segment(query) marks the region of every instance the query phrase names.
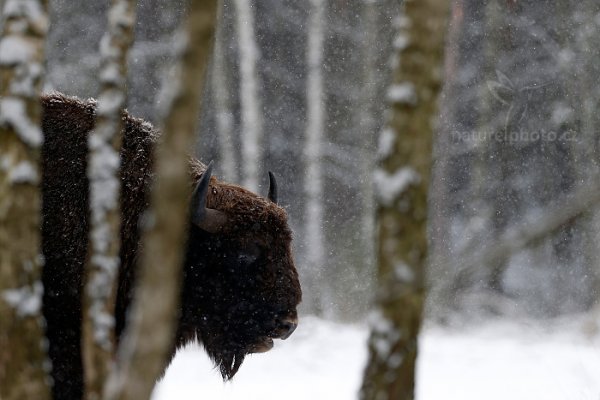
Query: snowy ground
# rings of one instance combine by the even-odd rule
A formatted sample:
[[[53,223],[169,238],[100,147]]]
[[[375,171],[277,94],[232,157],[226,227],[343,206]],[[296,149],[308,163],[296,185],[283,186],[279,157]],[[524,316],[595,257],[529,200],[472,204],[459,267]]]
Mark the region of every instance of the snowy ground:
[[[596,334],[583,334],[585,324],[583,318],[554,324],[552,328],[543,329],[532,325],[501,322],[489,323],[464,331],[430,328],[426,329],[421,339],[421,354],[418,365],[417,400],[600,400],[600,337]],[[152,400],[220,399],[271,400],[284,398],[288,400],[356,399],[366,355],[367,329],[363,326],[338,324],[313,318],[304,318],[296,332],[285,342],[277,341],[275,348],[268,353],[248,357],[233,382],[224,384],[199,346],[190,346],[178,354],[163,380],[156,388]]]

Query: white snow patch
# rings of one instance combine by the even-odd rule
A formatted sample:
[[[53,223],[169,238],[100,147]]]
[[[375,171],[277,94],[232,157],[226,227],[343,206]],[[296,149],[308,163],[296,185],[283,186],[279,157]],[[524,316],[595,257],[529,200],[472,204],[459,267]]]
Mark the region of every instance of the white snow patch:
[[[23,142],[34,148],[41,146],[43,138],[41,128],[32,122],[27,115],[24,100],[14,97],[6,97],[0,100],[0,124],[6,124],[12,127]]]
[[[105,84],[108,83],[114,85],[122,85],[124,78],[120,71],[119,65],[116,63],[109,63],[103,67],[100,72],[100,81]],[[109,104],[116,102],[112,98],[117,98],[121,97],[119,104],[120,108],[124,102],[124,97],[123,93],[119,90],[113,90],[109,92],[112,96],[107,99],[106,92],[107,91],[103,91],[100,96],[99,103],[102,108],[104,102],[109,101]],[[100,111],[97,112],[101,113]]]
[[[508,322],[496,322],[485,324],[468,332],[454,332],[438,328],[427,330],[420,340],[421,356],[418,361],[417,372],[417,400],[457,399],[464,400],[528,400],[532,399],[555,400],[597,400],[600,396],[600,383],[597,379],[597,373],[600,369],[600,342],[598,336],[591,341],[575,329],[577,325],[573,324],[563,332],[549,331]]]
[[[391,174],[381,169],[375,170],[373,178],[377,196],[383,205],[389,206],[411,185],[420,183],[420,175],[410,167],[404,167]]]
[[[403,83],[395,84],[390,87],[387,93],[387,100],[394,104],[405,104],[413,106],[417,104],[418,100],[414,85],[408,81]]]
[[[35,50],[29,41],[19,36],[12,35],[4,38],[0,41],[0,65],[8,66],[28,63],[32,60],[35,54]]]
[[[16,289],[6,289],[2,294],[2,298],[11,306],[16,309],[17,315],[21,317],[39,316],[41,308],[43,291],[43,286],[41,282],[37,281],[31,286],[26,286]]]
[[[37,0],[6,0],[2,13],[5,19],[12,18],[17,18],[24,17],[29,20],[34,21],[37,27],[47,27],[48,21],[45,13],[41,5],[41,2]],[[27,27],[24,23],[20,32],[26,31]]]
[[[100,347],[107,351],[111,350],[112,348],[111,334],[115,324],[114,316],[112,314],[105,312],[99,307],[101,304],[97,303],[90,308],[90,315],[93,322],[93,339]]]
[[[118,195],[119,183],[116,177],[120,162],[119,154],[114,150],[110,144],[105,142],[100,134],[95,131],[90,137],[89,142],[91,153],[90,165],[88,168],[88,173],[92,183],[91,194],[91,210],[109,210],[115,208],[118,200]]]
[[[100,254],[94,254],[91,258],[91,262],[95,265],[101,270],[106,272],[110,274],[115,274],[120,262],[119,257],[110,257]],[[104,253],[107,249],[99,249]]]
[[[38,173],[34,165],[27,161],[21,161],[15,166],[10,170],[8,179],[12,183],[28,183],[35,184],[39,182],[39,178]]]
[[[167,372],[164,379],[158,383],[151,400],[193,400],[201,399],[220,400],[233,399],[258,400],[341,399],[354,399],[359,389],[363,371],[363,366],[367,356],[367,344],[368,332],[364,326],[348,325],[326,321],[310,317],[301,317],[299,327],[290,338],[284,341],[276,341],[275,348],[267,353],[248,356],[238,373],[231,382],[225,383],[202,348],[196,345],[192,345],[179,352]]]
[[[385,159],[392,154],[396,141],[396,134],[394,130],[390,127],[385,127],[381,132],[379,136],[377,153],[377,157],[381,160]]]
[[[410,43],[410,41],[409,37],[405,34],[398,34],[395,38],[393,42],[393,45],[396,50],[400,50],[401,51],[407,48]]]
[[[109,13],[109,20],[111,25],[122,28],[127,28],[134,24],[135,20],[133,12],[129,12],[129,7],[127,1],[120,1],[110,8]]]
[[[371,330],[378,332],[386,332],[392,330],[393,326],[390,320],[383,315],[380,310],[375,310],[370,312],[368,316],[367,322]]]
[[[401,282],[408,283],[413,282],[415,278],[414,274],[410,267],[403,261],[397,261],[394,265],[394,274],[397,280]]]
[[[370,344],[374,349],[377,356],[381,359],[387,359],[390,354],[391,348],[392,338],[397,338],[397,335],[394,334],[395,330],[393,324],[378,310],[370,313],[368,320],[372,333],[370,339]]]
[[[43,67],[40,63],[30,62],[30,63],[21,65],[18,69],[16,79],[11,83],[10,90],[14,95],[18,95],[30,98],[34,96],[37,100],[36,84],[44,72]]]
[[[114,116],[120,117],[120,109],[123,108],[125,101],[125,95],[122,91],[118,90],[111,90],[107,91],[104,91],[100,96],[98,104],[97,113],[100,115]],[[121,78],[117,71],[111,71],[111,68],[105,68],[102,73],[103,74],[107,73],[112,75],[114,74],[116,75],[109,78],[119,79]],[[104,76],[101,78],[106,82],[108,78]]]
[[[110,38],[110,36],[106,34],[101,38],[100,45],[100,53],[103,58],[107,59],[118,58],[120,54],[120,51],[118,47],[112,45]]]
[[[569,325],[560,331],[537,328],[512,322],[489,322],[468,330],[458,331],[434,327],[425,329],[420,338],[417,365],[416,400],[532,400],[598,400],[600,396],[600,382],[597,378],[600,367],[600,337],[589,338],[580,333],[575,318],[569,318]],[[278,341],[271,352],[249,356],[232,382],[224,383],[203,350],[195,345],[178,352],[165,377],[154,390],[152,400],[188,399],[233,400],[304,400],[350,400],[357,399],[367,355],[367,325],[347,325],[311,318],[301,318],[297,331],[286,341]],[[391,357],[389,363],[402,362]]]

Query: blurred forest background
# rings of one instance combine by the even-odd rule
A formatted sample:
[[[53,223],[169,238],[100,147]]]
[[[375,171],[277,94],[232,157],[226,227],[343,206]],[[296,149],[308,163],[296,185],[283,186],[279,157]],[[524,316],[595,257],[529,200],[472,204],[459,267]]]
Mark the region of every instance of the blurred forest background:
[[[600,211],[597,206],[568,220],[550,235],[525,246],[516,253],[488,259],[464,273],[463,255],[491,247],[511,229],[546,218],[545,209],[566,202],[579,188],[598,186],[598,136],[595,131],[600,118],[594,110],[599,100],[600,4],[591,0],[573,1],[453,0],[439,128],[436,141],[430,203],[431,281],[428,316],[443,320],[448,315],[500,315],[546,317],[585,311],[596,305],[600,286]],[[263,0],[255,2],[224,0],[209,84],[204,97],[202,139],[197,151],[203,161],[215,160],[219,177],[266,191],[268,169],[276,173],[280,186],[280,203],[287,207],[295,234],[295,251],[305,293],[304,311],[343,320],[363,318],[373,301],[375,268],[373,244],[376,188],[372,181],[373,166],[389,147],[384,125],[393,47],[403,46],[402,38],[394,34],[400,7],[398,0],[346,0],[301,2],[286,0]],[[73,2],[54,0],[50,2],[52,23],[47,50],[48,66],[45,88],[81,97],[97,96],[98,44],[105,29],[107,2]],[[169,69],[177,49],[172,47],[184,9],[183,1],[141,0],[130,62],[129,112],[155,123],[161,109],[161,93],[169,84]],[[260,150],[250,154],[244,150],[242,132],[255,129]],[[323,109],[310,111],[308,98],[315,83],[320,86]],[[321,79],[310,80],[315,60],[323,65]],[[248,164],[256,165],[259,181],[248,175]],[[314,58],[306,49],[315,44],[321,55]],[[250,76],[254,86],[242,85]]]

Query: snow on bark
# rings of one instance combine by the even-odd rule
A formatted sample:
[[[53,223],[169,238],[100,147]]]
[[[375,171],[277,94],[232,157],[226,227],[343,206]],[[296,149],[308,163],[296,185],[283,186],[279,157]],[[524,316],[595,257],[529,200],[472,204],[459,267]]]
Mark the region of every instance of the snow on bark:
[[[373,334],[372,345],[378,357],[384,360],[389,356],[391,351],[392,351],[390,338],[397,340],[399,333],[395,330],[394,325],[387,317],[378,310],[376,310],[371,312],[368,318],[368,324]]]
[[[174,86],[180,89],[169,102],[171,108],[162,130],[163,136],[155,156],[155,180],[150,202],[152,223],[143,234],[141,259],[137,279],[137,286],[126,329],[121,340],[117,356],[117,368],[112,372],[106,386],[105,399],[148,399],[156,381],[162,371],[174,340],[179,297],[179,285],[183,260],[183,247],[186,241],[190,190],[188,156],[193,143],[198,121],[197,115],[201,103],[202,85],[211,48],[217,7],[217,0],[195,0],[190,3],[186,28],[188,39],[183,50],[182,61]]]
[[[135,20],[135,2],[131,0],[113,0],[108,13],[108,29],[100,42],[101,69],[99,74],[101,89],[96,108],[96,124],[88,139],[89,159],[87,172],[90,185],[90,213],[91,217],[90,240],[91,247],[89,261],[87,266],[83,321],[84,364],[86,375],[86,395],[88,399],[100,399],[105,380],[111,367],[114,350],[114,323],[113,308],[117,274],[119,266],[120,217],[119,206],[120,184],[119,178],[121,135],[123,124],[121,112],[125,106],[126,98],[127,55],[133,40],[133,27]]]
[[[32,56],[35,52],[35,50],[25,38],[19,37],[7,37],[0,41],[0,64],[5,65],[11,65],[23,63],[32,58]]]
[[[378,168],[374,173],[374,180],[377,198],[379,199],[380,203],[386,206],[391,206],[407,188],[411,185],[420,183],[420,176],[415,170],[409,167],[404,167],[391,174],[384,170]]]
[[[41,312],[41,300],[43,288],[40,278],[43,259],[40,253],[40,209],[41,203],[39,186],[40,168],[40,149],[42,144],[40,92],[42,81],[45,37],[48,29],[47,2],[34,0],[7,0],[3,3],[0,44],[0,281],[0,370],[0,398],[7,400],[28,398],[49,399],[50,394],[47,375],[50,369],[50,363],[46,356],[47,342],[43,336],[44,321]]]
[[[393,45],[394,49],[402,51],[403,50],[407,48],[410,43],[410,42],[409,38],[405,35],[401,34],[398,34],[395,39],[394,38]]]
[[[32,120],[28,114],[27,105],[21,97],[13,97],[9,94],[0,100],[0,124],[7,126],[11,126],[14,131],[19,137],[19,139],[27,145],[33,148],[39,148],[43,141],[41,128],[38,123]]]
[[[237,21],[236,25],[239,43],[240,65],[240,86],[241,120],[242,161],[244,174],[243,179],[243,185],[253,191],[257,191],[259,186],[260,172],[260,166],[263,158],[262,149],[263,136],[262,105],[259,88],[259,77],[256,69],[259,53],[255,38],[254,19],[253,10],[254,6],[251,0],[234,0]]]
[[[397,84],[391,86],[387,94],[387,100],[391,103],[402,103],[414,106],[417,105],[418,100],[414,85],[409,82],[405,82]]]
[[[381,132],[379,136],[377,152],[377,156],[378,160],[383,160],[390,156],[394,150],[396,139],[396,134],[394,130],[390,127],[385,127]]]
[[[38,171],[35,165],[28,161],[21,161],[9,170],[8,178],[9,182],[13,183],[26,183],[35,184],[39,183],[39,176]]]
[[[307,60],[308,67],[307,84],[307,109],[306,140],[304,148],[304,157],[306,172],[304,184],[304,189],[306,197],[306,224],[305,228],[306,244],[306,262],[313,271],[312,276],[316,276],[319,282],[311,286],[320,288],[320,293],[316,293],[313,307],[316,307],[317,311],[324,312],[331,306],[329,298],[329,289],[326,284],[327,278],[321,279],[325,258],[325,239],[322,226],[324,218],[323,201],[322,150],[322,144],[324,132],[324,95],[322,66],[323,62],[324,19],[325,9],[324,0],[311,0],[311,8],[308,27],[308,37]]]
[[[40,315],[43,290],[43,286],[40,282],[36,282],[31,286],[25,286],[21,288],[13,289],[6,289],[2,294],[3,299],[15,309],[18,316],[21,317],[35,317]]]

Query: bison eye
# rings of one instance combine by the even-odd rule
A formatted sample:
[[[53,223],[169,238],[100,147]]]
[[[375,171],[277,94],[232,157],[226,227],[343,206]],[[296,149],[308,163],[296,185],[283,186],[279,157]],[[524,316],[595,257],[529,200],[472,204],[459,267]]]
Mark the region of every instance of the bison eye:
[[[240,265],[247,266],[252,264],[256,262],[261,254],[261,249],[257,244],[253,243],[241,250],[238,254],[238,261]]]
[[[243,253],[238,255],[238,260],[240,265],[250,265],[255,262],[258,258],[258,256],[251,254],[243,254]]]

